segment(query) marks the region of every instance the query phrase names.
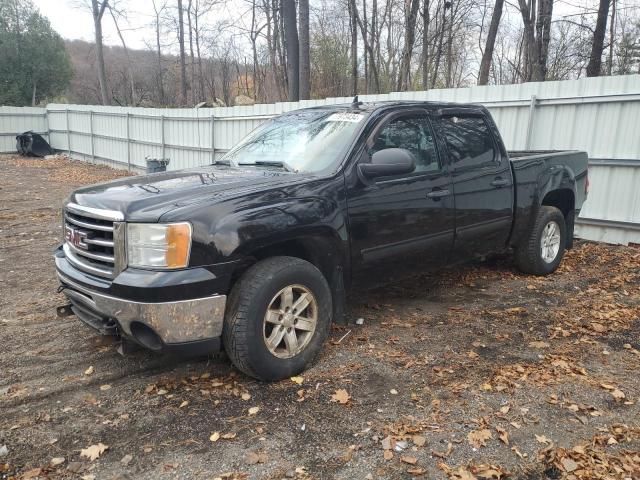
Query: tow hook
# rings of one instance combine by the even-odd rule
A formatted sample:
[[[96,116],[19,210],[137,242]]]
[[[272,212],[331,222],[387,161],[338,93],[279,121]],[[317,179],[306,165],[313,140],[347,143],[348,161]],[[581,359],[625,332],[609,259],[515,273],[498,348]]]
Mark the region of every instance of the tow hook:
[[[67,304],[65,305],[56,307],[56,313],[58,318],[63,318],[74,315],[74,313],[72,310],[72,306],[71,304]]]

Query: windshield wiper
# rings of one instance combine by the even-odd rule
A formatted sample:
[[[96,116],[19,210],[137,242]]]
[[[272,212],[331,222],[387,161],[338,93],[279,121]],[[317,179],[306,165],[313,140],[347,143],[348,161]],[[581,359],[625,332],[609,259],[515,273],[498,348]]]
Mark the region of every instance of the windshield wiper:
[[[298,173],[298,170],[292,167],[291,165],[284,161],[278,160],[261,160],[250,163],[239,163],[238,166],[250,166],[254,165],[261,166],[273,166],[280,167],[289,172],[294,173]]]

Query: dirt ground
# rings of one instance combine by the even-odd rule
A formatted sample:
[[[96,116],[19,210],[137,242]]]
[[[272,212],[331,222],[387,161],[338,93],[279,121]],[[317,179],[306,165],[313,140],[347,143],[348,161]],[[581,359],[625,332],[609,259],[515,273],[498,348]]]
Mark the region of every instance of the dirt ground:
[[[264,385],[238,373],[224,357],[184,361],[140,351],[122,358],[113,340],[99,336],[74,317],[56,319],[55,307],[65,302],[57,289],[51,252],[60,239],[60,205],[73,188],[123,175],[120,171],[64,160],[39,160],[0,156],[0,478],[156,479],[160,478],[229,479],[405,479],[555,479],[640,478],[640,248],[578,242],[555,274],[541,279],[517,273],[506,256],[409,280],[352,300],[348,313],[350,319],[364,319],[364,324],[335,328],[318,362],[301,377]]]

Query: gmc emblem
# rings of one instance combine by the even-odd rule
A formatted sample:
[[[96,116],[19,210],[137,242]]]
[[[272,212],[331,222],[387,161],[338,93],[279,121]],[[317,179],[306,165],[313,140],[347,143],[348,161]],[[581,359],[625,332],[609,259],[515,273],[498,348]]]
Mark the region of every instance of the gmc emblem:
[[[77,248],[85,250],[88,250],[88,245],[85,241],[86,238],[88,238],[88,232],[82,230],[76,229],[68,225],[65,225],[65,240],[72,245]]]

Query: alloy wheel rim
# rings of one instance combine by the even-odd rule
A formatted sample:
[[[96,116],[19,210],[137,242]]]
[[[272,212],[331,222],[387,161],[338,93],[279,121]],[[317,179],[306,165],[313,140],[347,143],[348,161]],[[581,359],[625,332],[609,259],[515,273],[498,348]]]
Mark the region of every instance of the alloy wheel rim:
[[[545,225],[541,238],[541,258],[547,263],[552,263],[556,258],[560,249],[560,229],[558,224],[554,221],[550,221]]]
[[[307,347],[316,329],[318,317],[318,306],[316,298],[308,288],[302,285],[295,284],[284,287],[271,300],[265,314],[263,324],[263,338],[269,352],[279,358],[292,358],[300,353]]]

